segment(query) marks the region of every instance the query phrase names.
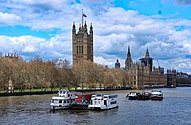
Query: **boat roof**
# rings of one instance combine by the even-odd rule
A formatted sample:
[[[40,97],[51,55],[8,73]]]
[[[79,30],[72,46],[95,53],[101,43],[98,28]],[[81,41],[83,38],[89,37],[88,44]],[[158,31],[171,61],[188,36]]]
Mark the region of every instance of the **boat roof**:
[[[150,92],[163,92],[160,90],[153,90]]]
[[[94,94],[91,96],[99,96],[97,97],[102,96],[107,96],[114,95],[118,95],[116,94]]]
[[[58,92],[69,92],[69,90],[58,90]]]
[[[140,93],[138,92],[129,92],[130,94],[133,93]]]
[[[71,99],[70,97],[57,96],[53,96],[52,99],[57,99],[61,100],[66,99],[64,100]]]

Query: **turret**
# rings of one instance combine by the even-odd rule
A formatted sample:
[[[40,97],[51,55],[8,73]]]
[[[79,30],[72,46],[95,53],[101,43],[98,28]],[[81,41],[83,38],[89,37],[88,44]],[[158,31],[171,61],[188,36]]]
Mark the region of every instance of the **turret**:
[[[72,32],[76,34],[76,29],[75,22],[73,22],[72,31]]]
[[[75,28],[76,30],[75,23],[76,22],[73,22],[73,27],[72,25],[74,31]]]
[[[85,20],[84,28],[87,28],[87,25]]]
[[[152,63],[153,59],[151,58],[150,57],[149,52],[148,48],[147,48],[145,56],[145,58],[142,58],[140,59],[141,61],[142,64],[143,62],[144,66],[145,66],[149,69],[147,70],[151,72],[152,70],[153,61]]]
[[[127,57],[130,61],[131,63],[132,61],[131,56],[130,47],[128,45],[128,52]]]
[[[147,47],[145,58],[150,58],[149,52]]]
[[[91,22],[90,29],[90,34],[93,34],[93,27]]]
[[[120,64],[118,59],[117,59],[115,64],[115,68],[120,68]]]
[[[87,27],[86,20],[83,28],[86,33],[87,31]]]
[[[81,29],[81,24],[79,24],[79,31],[81,31],[82,27]]]
[[[127,58],[125,62],[125,68],[128,69],[131,65],[132,61],[131,56],[130,47],[128,45],[128,49]]]

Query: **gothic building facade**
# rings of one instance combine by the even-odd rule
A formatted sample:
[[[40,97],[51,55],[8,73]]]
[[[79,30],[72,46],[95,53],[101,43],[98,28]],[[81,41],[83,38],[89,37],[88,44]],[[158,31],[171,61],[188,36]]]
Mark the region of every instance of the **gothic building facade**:
[[[173,84],[174,86],[174,79],[176,79],[176,77],[170,77],[170,75],[168,75],[168,79],[166,74],[164,74],[164,68],[162,68],[158,66],[158,68],[153,67],[153,60],[150,56],[148,48],[147,48],[146,52],[145,57],[140,59],[140,61],[134,63],[132,60],[131,55],[130,47],[128,47],[127,57],[125,61],[125,69],[127,73],[127,79],[128,83],[127,84],[136,89],[141,89],[147,87],[152,87],[156,86],[160,87],[167,86],[167,79],[169,82],[169,84]],[[75,66],[79,64],[84,61],[88,60],[93,62],[93,28],[91,23],[90,27],[88,32],[86,21],[85,24],[80,25],[78,30],[77,32],[75,23],[73,23],[72,30],[72,50],[73,62],[73,66]],[[117,60],[115,64],[115,68],[120,68],[120,63],[118,59]]]
[[[150,56],[148,48],[147,47],[146,53],[144,58],[141,58],[139,62],[133,63],[131,56],[130,47],[128,47],[127,58],[125,62],[125,70],[127,71],[128,77],[128,84],[133,88],[137,89],[141,89],[147,87],[163,87],[167,86],[167,76],[168,75],[164,74],[164,68],[159,67],[157,68],[153,67],[153,60]],[[174,85],[174,82],[173,83]]]
[[[72,48],[73,62],[73,66],[76,66],[74,65],[81,63],[79,62],[83,62],[83,60],[89,60],[93,62],[93,28],[91,23],[89,33],[88,32],[86,21],[84,25],[82,23],[82,27],[80,24],[78,32],[76,32],[76,27],[75,23],[73,23],[72,30]]]

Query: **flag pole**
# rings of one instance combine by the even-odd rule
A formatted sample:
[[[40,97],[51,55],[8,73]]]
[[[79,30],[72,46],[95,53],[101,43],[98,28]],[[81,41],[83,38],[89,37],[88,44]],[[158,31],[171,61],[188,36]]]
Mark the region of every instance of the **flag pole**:
[[[83,8],[82,10],[82,28],[83,26]]]

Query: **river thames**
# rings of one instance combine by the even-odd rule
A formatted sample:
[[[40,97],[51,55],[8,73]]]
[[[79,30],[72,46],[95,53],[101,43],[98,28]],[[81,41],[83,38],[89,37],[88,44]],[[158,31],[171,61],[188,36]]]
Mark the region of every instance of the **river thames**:
[[[103,93],[114,93],[118,94],[119,104],[119,108],[103,111],[79,111],[63,110],[59,110],[54,112],[50,112],[50,103],[51,97],[55,95],[38,95],[28,96],[6,97],[0,97],[0,125],[62,125],[122,125],[191,125],[191,87],[180,87],[176,88],[165,88],[161,89],[164,95],[164,99],[161,101],[153,101],[149,100],[147,101],[133,100],[129,100],[125,97],[131,90],[114,91],[106,92],[100,92]]]

